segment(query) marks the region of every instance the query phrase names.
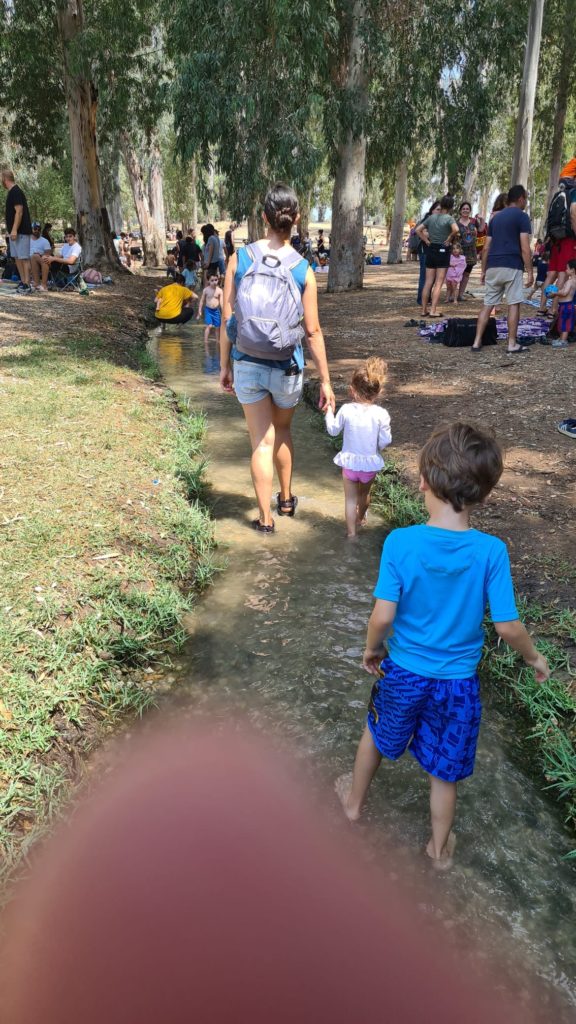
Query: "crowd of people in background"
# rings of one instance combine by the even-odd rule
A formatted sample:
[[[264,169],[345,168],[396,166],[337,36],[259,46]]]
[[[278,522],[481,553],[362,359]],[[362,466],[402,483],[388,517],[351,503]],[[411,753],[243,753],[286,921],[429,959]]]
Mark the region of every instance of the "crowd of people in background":
[[[575,327],[574,297],[576,274],[576,180],[564,168],[547,214],[544,239],[537,238],[533,250],[531,246],[532,225],[526,211],[529,196],[522,185],[513,186],[507,193],[499,193],[495,198],[488,222],[479,214],[473,216],[471,203],[464,198],[455,213],[455,198],[448,194],[433,203],[421,221],[413,225],[407,242],[408,250],[420,263],[417,297],[423,317],[439,318],[444,315],[438,309],[444,286],[446,304],[465,302],[470,276],[479,261],[483,307],[478,318],[476,334],[471,350],[475,354],[482,350],[482,340],[490,317],[495,315],[499,304],[505,301],[507,308],[508,334],[508,355],[526,354],[530,347],[517,342],[521,303],[531,301],[539,290],[540,298],[537,314],[552,321],[552,347],[566,347]]]

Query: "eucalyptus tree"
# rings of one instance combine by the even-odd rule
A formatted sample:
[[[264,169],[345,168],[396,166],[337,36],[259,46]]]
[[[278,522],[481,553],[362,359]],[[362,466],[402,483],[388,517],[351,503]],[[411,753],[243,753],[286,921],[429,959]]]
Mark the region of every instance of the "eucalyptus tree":
[[[545,0],[531,0],[530,5],[524,59],[524,64],[517,120],[511,175],[511,185],[518,184],[528,185],[528,179],[535,99],[536,93],[544,8]]]
[[[167,47],[178,72],[174,83],[173,98],[178,155],[186,163],[196,158],[198,189],[204,206],[208,201],[210,168],[215,167],[225,178],[229,211],[234,219],[251,218],[253,223],[267,186],[277,177],[308,188],[323,155],[314,142],[313,115],[319,101],[317,81],[327,70],[327,44],[336,29],[327,0],[289,5],[281,0],[253,0],[248,15],[245,0],[228,0],[219,7],[216,20],[212,0],[176,0],[166,8]]]

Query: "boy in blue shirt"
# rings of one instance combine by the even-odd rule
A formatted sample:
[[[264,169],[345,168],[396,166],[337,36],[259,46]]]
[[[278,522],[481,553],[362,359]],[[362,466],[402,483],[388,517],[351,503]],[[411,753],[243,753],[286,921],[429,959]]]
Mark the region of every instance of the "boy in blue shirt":
[[[450,868],[455,842],[451,828],[454,821],[457,783],[473,773],[481,710],[477,670],[484,639],[482,623],[487,603],[497,633],[533,668],[540,683],[551,674],[546,660],[537,650],[517,614],[507,549],[502,540],[469,527],[470,509],[484,501],[499,480],[503,469],[501,449],[492,437],[466,424],[458,423],[434,431],[420,455],[420,486],[429,515],[429,523],[391,531],[384,544],[379,577],[374,594],[376,601],[369,623],[363,662],[365,670],[378,677],[371,694],[366,727],[358,748],[353,775],[340,776],[335,787],[349,821],[358,819],[371,782],[383,756],[395,761],[408,748],[430,778],[431,837],[425,850],[437,869]]]

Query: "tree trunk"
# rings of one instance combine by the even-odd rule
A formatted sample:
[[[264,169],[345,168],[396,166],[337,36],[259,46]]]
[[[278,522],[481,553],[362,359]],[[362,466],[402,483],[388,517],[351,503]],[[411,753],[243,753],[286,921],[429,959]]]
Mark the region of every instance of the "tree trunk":
[[[328,281],[328,292],[362,289],[364,268],[363,245],[363,223],[365,187],[366,139],[364,120],[368,96],[368,78],[365,57],[365,40],[363,34],[364,0],[352,0],[348,17],[348,57],[344,83],[344,89],[352,115],[345,139],[338,144],[337,167],[333,192],[331,244]]]
[[[476,186],[476,181],[479,168],[479,156],[478,152],[472,159],[466,170],[462,192],[462,201],[472,202]]]
[[[161,156],[157,141],[153,140],[150,150],[150,158],[148,172],[149,209],[159,235],[165,244],[166,232],[166,222],[164,202],[163,183]]]
[[[309,225],[311,201],[311,196],[310,191],[304,194],[300,207],[300,219],[298,229],[302,240],[309,234]]]
[[[191,194],[191,214],[192,228],[195,233],[197,233],[198,227],[198,209],[197,186],[197,167],[196,158],[193,156],[190,169],[191,175],[191,182],[190,186]]]
[[[320,203],[319,202],[317,207],[318,215],[318,220],[321,224],[325,219],[326,210],[326,206]]]
[[[79,65],[77,52],[72,53],[75,41],[84,29],[83,0],[66,0],[65,4],[56,6],[58,29],[63,51],[64,84],[70,132],[72,164],[72,183],[79,240],[82,247],[84,264],[104,270],[118,270],[121,266],[113,243],[107,211],[103,201],[96,138],[97,93],[93,82]]]
[[[518,115],[517,120],[511,178],[511,185],[521,184],[527,187],[533,123],[534,106],[538,75],[538,67],[542,30],[544,0],[531,0],[528,24],[528,29]]]
[[[165,238],[160,233],[152,215],[150,209],[144,171],[137,153],[131,140],[126,132],[121,132],[121,139],[122,151],[131,188],[141,233],[145,266],[161,266],[165,257]]]
[[[259,209],[257,205],[255,205],[251,213],[247,216],[248,242],[254,242],[264,237],[266,233],[265,225]]]
[[[487,187],[480,192],[479,201],[479,214],[484,218],[482,219],[487,220],[488,214],[488,204],[490,196],[492,189],[491,187]]]
[[[562,156],[564,133],[574,59],[576,54],[576,11],[573,0],[567,0],[564,16],[565,20],[562,57],[557,80],[557,89],[556,102],[551,149],[551,164],[544,217],[546,217],[552,197],[557,190],[562,162]]]
[[[403,240],[406,204],[408,168],[406,158],[397,165],[397,171],[394,204],[394,210],[391,223],[387,262],[389,264],[398,264],[402,262],[403,248]]]
[[[120,168],[121,153],[117,147],[108,146],[103,149],[102,172],[101,176],[104,202],[108,213],[110,227],[113,234],[118,235],[123,229],[123,217],[121,201]]]

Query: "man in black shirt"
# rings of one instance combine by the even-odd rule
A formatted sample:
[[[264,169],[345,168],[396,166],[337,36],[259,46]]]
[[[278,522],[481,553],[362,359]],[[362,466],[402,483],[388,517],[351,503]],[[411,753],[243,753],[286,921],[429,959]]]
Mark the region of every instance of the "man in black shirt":
[[[30,293],[30,237],[32,232],[30,215],[25,195],[15,181],[13,172],[9,169],[3,169],[1,173],[2,185],[7,191],[5,218],[8,233],[10,240],[10,255],[15,259],[21,282],[16,290],[22,293]]]

